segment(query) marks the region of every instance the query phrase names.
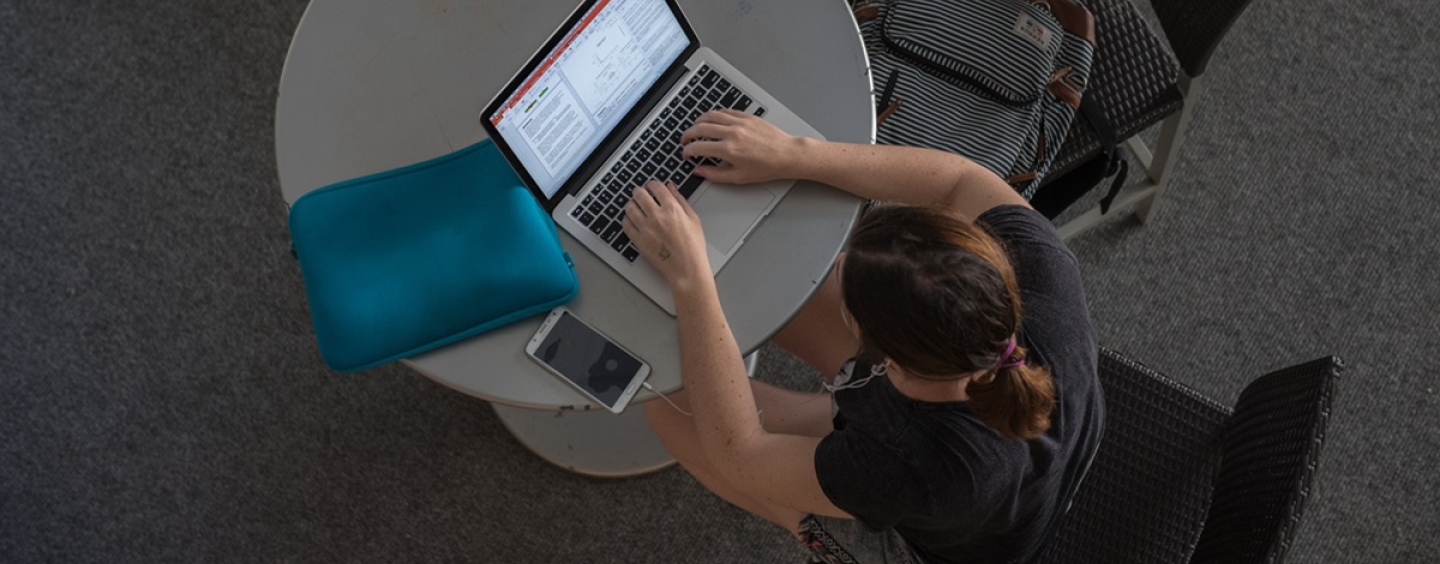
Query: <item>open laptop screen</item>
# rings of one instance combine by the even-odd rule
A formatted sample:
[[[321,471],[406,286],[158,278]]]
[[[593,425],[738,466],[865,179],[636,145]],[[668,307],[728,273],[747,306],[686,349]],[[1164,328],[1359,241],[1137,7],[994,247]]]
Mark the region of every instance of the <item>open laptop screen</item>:
[[[550,199],[690,45],[687,35],[665,0],[600,0],[563,34],[565,36],[487,119],[546,198]]]

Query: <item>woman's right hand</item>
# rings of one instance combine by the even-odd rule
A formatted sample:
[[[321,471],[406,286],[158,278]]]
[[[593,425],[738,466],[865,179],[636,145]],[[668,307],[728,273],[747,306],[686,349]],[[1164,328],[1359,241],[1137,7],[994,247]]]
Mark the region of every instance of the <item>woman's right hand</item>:
[[[784,178],[796,178],[794,171],[800,157],[804,139],[787,134],[765,120],[741,111],[727,110],[709,112],[700,116],[691,127],[681,135],[682,155],[686,158],[710,157],[721,161],[720,165],[700,165],[695,168],[695,173],[712,181],[730,184],[746,184]]]

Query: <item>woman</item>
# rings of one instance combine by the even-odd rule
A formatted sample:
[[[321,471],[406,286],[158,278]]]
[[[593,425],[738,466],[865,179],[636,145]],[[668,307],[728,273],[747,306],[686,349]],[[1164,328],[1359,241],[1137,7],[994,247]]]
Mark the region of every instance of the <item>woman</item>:
[[[905,147],[839,144],[788,136],[767,123],[739,111],[704,114],[682,137],[685,158],[713,157],[724,165],[696,167],[697,173],[715,181],[742,184],[784,177],[816,180],[869,199],[910,204],[874,208],[861,222],[831,276],[774,340],[830,378],[821,399],[750,380],[719,303],[698,218],[674,187],[652,182],[638,188],[626,210],[625,231],[674,290],[685,391],[645,406],[647,420],[681,465],[717,495],[788,530],[812,551],[812,561],[1017,562],[1033,556],[1068,503],[1098,442],[1103,420],[1103,403],[1096,377],[1096,346],[1076,262],[1047,222],[994,173],[953,154]]]

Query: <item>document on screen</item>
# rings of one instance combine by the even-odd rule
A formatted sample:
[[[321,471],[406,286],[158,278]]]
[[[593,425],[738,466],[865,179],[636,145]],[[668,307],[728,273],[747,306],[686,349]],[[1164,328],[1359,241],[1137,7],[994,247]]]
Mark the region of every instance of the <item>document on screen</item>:
[[[519,129],[527,145],[531,147],[549,174],[554,175],[576,156],[571,148],[578,142],[588,139],[594,131],[591,121],[584,116],[583,111],[577,104],[575,97],[564,81],[556,80],[548,85],[535,85],[541,90],[531,105],[523,110],[524,114]]]

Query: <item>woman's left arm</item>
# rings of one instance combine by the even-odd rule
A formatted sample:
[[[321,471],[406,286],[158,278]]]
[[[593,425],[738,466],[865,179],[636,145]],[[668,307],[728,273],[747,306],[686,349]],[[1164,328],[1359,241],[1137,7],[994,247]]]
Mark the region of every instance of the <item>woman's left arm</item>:
[[[843,517],[849,516],[831,503],[820,488],[813,461],[819,438],[768,433],[762,426],[740,352],[723,313],[708,262],[705,241],[698,217],[675,188],[652,182],[638,188],[625,211],[625,231],[644,256],[665,276],[674,294],[680,342],[682,378],[689,397],[700,445],[718,475],[734,489],[766,502],[804,512]]]

